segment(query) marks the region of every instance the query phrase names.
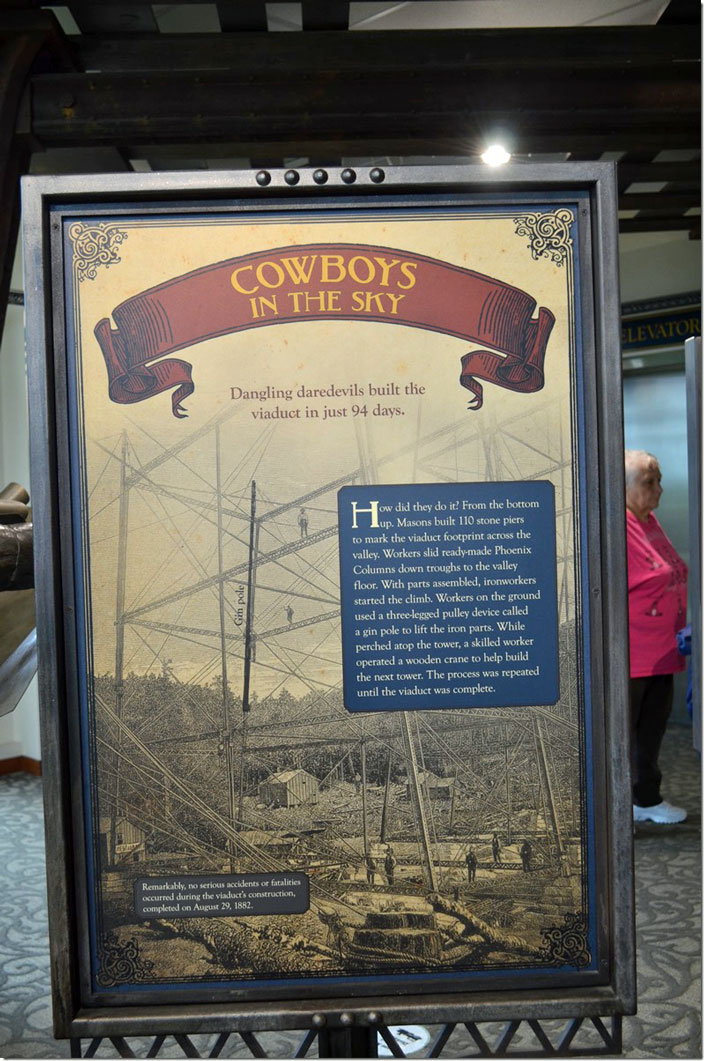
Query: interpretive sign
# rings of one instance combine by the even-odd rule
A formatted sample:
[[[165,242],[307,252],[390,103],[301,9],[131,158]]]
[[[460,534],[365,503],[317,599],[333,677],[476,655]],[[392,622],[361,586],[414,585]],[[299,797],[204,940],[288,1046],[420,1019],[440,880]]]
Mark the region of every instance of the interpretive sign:
[[[511,991],[537,990],[545,1001],[574,989],[601,1014],[629,1006],[627,857],[615,815],[627,810],[625,735],[606,707],[623,701],[625,646],[617,573],[624,557],[617,527],[602,541],[604,513],[621,505],[603,469],[618,466],[618,399],[599,360],[617,331],[617,302],[604,295],[593,251],[607,212],[604,166],[594,179],[567,180],[561,167],[532,183],[530,168],[473,193],[470,170],[377,173],[356,195],[333,174],[323,196],[305,172],[294,195],[282,176],[228,175],[160,191],[157,179],[117,181],[87,196],[81,182],[26,183],[30,310],[34,468],[46,512],[38,530],[40,629],[50,667],[43,694],[51,830],[69,791],[72,818],[61,825],[59,866],[50,868],[71,911],[66,977],[56,988],[63,1012],[115,1007],[114,1030],[131,1007],[247,1003],[317,1000],[442,996],[448,1013],[475,991],[503,1006]],[[52,480],[41,439],[56,436]],[[39,324],[45,311],[54,331],[48,347]],[[51,233],[48,249],[32,243],[42,229]],[[613,434],[602,439],[602,404]],[[56,641],[59,592],[65,619]],[[51,508],[60,478],[63,507]]]

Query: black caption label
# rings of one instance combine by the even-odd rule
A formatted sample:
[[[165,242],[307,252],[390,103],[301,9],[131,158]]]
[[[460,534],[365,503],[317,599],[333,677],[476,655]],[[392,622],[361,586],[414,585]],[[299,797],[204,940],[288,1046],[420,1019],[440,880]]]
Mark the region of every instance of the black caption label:
[[[144,919],[182,917],[235,917],[274,914],[294,914],[307,912],[309,905],[309,883],[307,875],[293,873],[275,873],[271,874],[193,875],[173,875],[166,877],[140,877],[134,882],[135,914]]]

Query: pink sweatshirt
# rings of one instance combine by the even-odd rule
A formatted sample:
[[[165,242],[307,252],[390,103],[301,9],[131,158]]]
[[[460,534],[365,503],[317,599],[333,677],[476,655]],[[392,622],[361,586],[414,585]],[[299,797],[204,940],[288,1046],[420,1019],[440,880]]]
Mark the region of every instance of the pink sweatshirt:
[[[676,634],[686,623],[686,608],[688,567],[678,555],[655,516],[651,512],[646,522],[642,522],[627,509],[627,544],[630,648],[630,677],[641,677],[678,672],[685,668],[685,658],[677,651]]]

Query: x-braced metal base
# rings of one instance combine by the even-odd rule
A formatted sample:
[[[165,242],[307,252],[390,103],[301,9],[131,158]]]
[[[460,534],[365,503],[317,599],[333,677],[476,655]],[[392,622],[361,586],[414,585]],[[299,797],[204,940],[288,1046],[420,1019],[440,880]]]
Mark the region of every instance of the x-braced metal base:
[[[512,1057],[521,1058],[614,1056],[622,1053],[622,1016],[616,1015],[609,1018],[592,1017],[557,1020],[517,1019],[506,1022],[464,1022],[436,1026],[436,1034],[423,1052],[404,1052],[391,1028],[380,1020],[375,1026],[308,1029],[299,1040],[297,1031],[283,1033],[290,1042],[290,1051],[284,1056],[305,1059],[316,1044],[318,1058],[378,1058],[379,1039],[385,1044],[384,1056],[423,1058],[479,1058]],[[185,1058],[222,1058],[247,1056],[242,1047],[254,1058],[281,1058],[281,1032],[278,1033],[278,1050],[269,1053],[255,1033],[233,1029],[216,1035],[190,1035],[179,1033],[131,1038],[121,1036],[87,1039],[71,1038],[71,1058],[93,1058],[102,1043],[111,1043],[118,1058],[152,1058],[177,1056],[175,1046]]]

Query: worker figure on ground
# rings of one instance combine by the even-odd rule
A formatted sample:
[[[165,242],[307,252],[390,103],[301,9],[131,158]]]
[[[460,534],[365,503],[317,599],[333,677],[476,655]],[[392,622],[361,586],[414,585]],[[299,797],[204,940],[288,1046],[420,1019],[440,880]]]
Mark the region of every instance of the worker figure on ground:
[[[298,522],[300,530],[300,537],[304,538],[308,536],[308,516],[305,507],[301,507],[298,517]]]
[[[500,853],[501,849],[501,844],[498,837],[498,834],[494,831],[491,843],[492,857],[494,866],[501,866],[501,861]]]
[[[476,879],[477,858],[473,847],[470,846],[466,855],[466,862],[468,879],[468,883],[473,883]]]
[[[523,842],[520,849],[520,854],[522,862],[523,872],[531,872],[532,846],[527,837]]]
[[[375,883],[375,879],[376,865],[374,860],[369,852],[365,857],[365,861],[367,881],[368,885],[373,886]]]
[[[285,608],[287,619],[290,626],[293,622],[294,612],[293,607],[289,604]]]
[[[396,862],[391,847],[388,845],[384,863],[384,868],[389,886],[393,886],[394,882],[394,877]]]

